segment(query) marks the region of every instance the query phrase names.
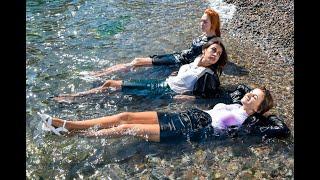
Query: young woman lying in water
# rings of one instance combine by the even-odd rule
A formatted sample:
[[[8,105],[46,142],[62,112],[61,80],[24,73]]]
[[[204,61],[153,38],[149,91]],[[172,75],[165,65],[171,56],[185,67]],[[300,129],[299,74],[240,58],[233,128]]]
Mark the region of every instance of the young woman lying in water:
[[[159,80],[107,80],[102,86],[83,92],[72,94],[63,94],[56,97],[54,99],[59,102],[66,100],[73,100],[74,97],[82,96],[90,94],[106,92],[110,88],[122,89],[124,92],[132,89],[140,91],[141,90],[148,90],[152,93],[164,94],[170,94],[173,96],[176,94],[186,94],[199,96],[206,97],[214,97],[220,85],[219,77],[227,61],[227,54],[224,45],[221,43],[220,38],[213,38],[207,43],[203,46],[202,55],[198,56],[194,62],[181,66],[177,74],[178,75],[170,75],[167,79]]]
[[[220,137],[234,135],[238,133],[245,132],[249,134],[260,135],[264,137],[287,137],[290,133],[290,131],[282,120],[273,115],[266,117],[262,115],[273,107],[273,99],[269,91],[264,87],[260,87],[253,89],[240,84],[235,91],[229,94],[232,104],[217,103],[211,110],[190,109],[186,111],[174,113],[175,112],[158,112],[154,111],[138,112],[126,112],[94,119],[74,121],[68,121],[57,118],[53,118],[45,114],[39,114],[43,122],[44,127],[59,135],[61,131],[79,133],[84,136],[89,137],[94,137],[101,136],[113,138],[115,137],[134,136],[150,141],[161,142],[178,138],[188,140],[201,140],[213,137]],[[93,127],[98,127],[99,131],[86,131]]]
[[[220,37],[220,18],[218,13],[212,9],[208,7],[204,12],[200,20],[200,24],[201,30],[204,33],[192,41],[191,48],[182,51],[178,53],[159,55],[154,55],[149,57],[135,58],[131,63],[121,64],[116,65],[105,69],[105,70],[90,73],[91,76],[99,77],[120,71],[127,71],[133,68],[144,66],[159,65],[171,65],[175,64],[179,65],[188,64],[194,61],[196,57],[198,57],[202,52],[202,46],[207,43],[211,39],[216,37]]]

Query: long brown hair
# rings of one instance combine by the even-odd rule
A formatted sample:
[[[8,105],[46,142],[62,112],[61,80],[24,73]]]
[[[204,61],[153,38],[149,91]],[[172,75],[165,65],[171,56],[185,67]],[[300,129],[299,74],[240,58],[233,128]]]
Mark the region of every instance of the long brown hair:
[[[208,8],[203,12],[209,16],[211,23],[211,27],[210,29],[215,31],[216,35],[216,36],[221,37],[220,26],[221,23],[220,20],[219,14],[217,12],[210,8]]]

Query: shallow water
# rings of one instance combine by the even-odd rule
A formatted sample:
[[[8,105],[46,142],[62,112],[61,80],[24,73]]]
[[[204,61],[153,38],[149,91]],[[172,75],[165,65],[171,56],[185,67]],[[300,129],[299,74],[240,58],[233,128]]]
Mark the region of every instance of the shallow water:
[[[86,90],[101,83],[104,79],[86,79],[80,72],[99,70],[119,63],[130,62],[133,58],[157,54],[169,53],[187,48],[194,37],[200,34],[198,23],[202,10],[213,3],[198,1],[100,1],[40,1],[28,0],[26,12],[26,56],[27,60],[26,75],[27,131],[26,135],[27,147],[26,152],[27,160],[26,173],[28,179],[79,179],[86,178],[117,179],[140,178],[144,179],[185,178],[250,178],[293,178],[293,140],[271,140],[263,143],[258,138],[250,137],[213,141],[202,143],[179,142],[169,143],[152,143],[131,137],[119,139],[67,137],[59,137],[41,132],[39,121],[36,116],[36,112],[41,111],[65,119],[85,119],[99,117],[125,111],[159,110],[164,111],[180,111],[191,107],[208,108],[208,103],[183,103],[160,98],[125,95],[115,92],[79,99],[74,103],[59,103],[52,101],[50,97],[62,93],[76,92]],[[253,82],[266,84],[276,93],[277,107],[271,112],[281,115],[293,131],[293,67],[274,61],[266,61],[268,55],[254,48],[253,42],[242,42],[240,38],[230,35],[227,30],[223,31],[225,42],[233,66],[229,65],[220,79],[225,86],[241,83],[248,84]],[[164,78],[176,68],[156,68],[143,68],[133,72],[114,74],[103,78],[108,79],[145,77],[150,78]],[[226,12],[222,19],[226,21],[230,14]]]

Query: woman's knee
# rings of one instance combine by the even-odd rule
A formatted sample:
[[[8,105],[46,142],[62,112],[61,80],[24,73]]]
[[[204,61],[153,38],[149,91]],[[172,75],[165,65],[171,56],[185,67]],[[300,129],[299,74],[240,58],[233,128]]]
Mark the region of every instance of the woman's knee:
[[[106,80],[104,84],[103,83],[102,87],[121,87],[122,83],[122,81],[120,80]]]
[[[132,113],[128,112],[123,112],[117,115],[120,117],[118,117],[120,122],[121,125],[122,123],[122,125],[127,123],[131,121],[129,120],[132,120]]]
[[[131,65],[138,65],[142,60],[142,58],[134,58],[134,60],[132,60]]]
[[[108,87],[112,84],[114,80],[106,80],[104,84],[103,83],[103,87]]]

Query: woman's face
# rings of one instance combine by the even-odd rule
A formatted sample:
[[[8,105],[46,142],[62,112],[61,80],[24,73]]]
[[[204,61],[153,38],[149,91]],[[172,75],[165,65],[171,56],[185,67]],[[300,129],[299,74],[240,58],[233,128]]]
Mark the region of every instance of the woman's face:
[[[258,110],[259,105],[261,104],[263,100],[265,95],[263,91],[261,89],[257,88],[255,89],[254,89],[248,93],[241,99],[241,103],[243,104],[245,110],[246,109],[250,109],[254,111],[255,112],[259,111]]]
[[[203,33],[207,33],[211,32],[211,22],[209,16],[205,13],[204,13],[200,20],[200,23],[201,29]]]
[[[213,44],[211,45],[207,48],[205,49],[203,53],[204,55],[202,61],[202,62],[205,66],[206,67],[211,65],[217,63],[222,53],[222,47],[218,44]]]

